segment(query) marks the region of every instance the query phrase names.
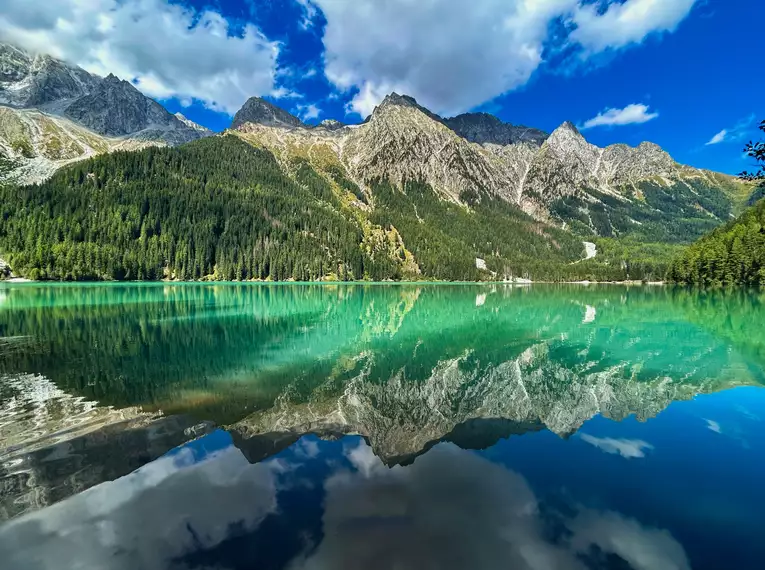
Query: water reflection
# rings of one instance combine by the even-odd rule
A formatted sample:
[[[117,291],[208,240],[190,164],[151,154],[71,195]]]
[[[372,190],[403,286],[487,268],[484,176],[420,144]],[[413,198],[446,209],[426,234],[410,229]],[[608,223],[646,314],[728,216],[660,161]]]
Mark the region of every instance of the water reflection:
[[[763,392],[765,355],[763,295],[689,292],[659,288],[453,286],[150,286],[33,286],[5,288],[0,313],[0,520],[13,519],[0,529],[0,560],[13,560],[12,568],[343,568],[347,567],[594,568],[699,568],[746,567],[759,547],[750,534],[765,523],[751,505],[765,502],[756,473],[762,471],[761,410],[749,406]],[[723,403],[731,393],[743,394],[722,410],[692,400],[679,416],[672,407],[704,393]]]
[[[181,447],[125,477],[102,484],[38,512],[15,519],[0,528],[0,559],[19,570],[59,568],[112,569],[381,568],[496,568],[581,570],[590,569],[679,570],[729,567],[751,568],[765,551],[756,536],[763,519],[757,475],[739,477],[728,471],[722,480],[696,481],[692,475],[716,447],[708,444],[721,434],[707,428],[702,418],[686,423],[684,436],[672,433],[677,421],[696,413],[715,415],[725,427],[736,421],[748,436],[761,429],[765,400],[761,394],[739,393],[735,399],[689,402],[661,416],[647,435],[651,443],[628,436],[631,430],[645,428],[640,423],[616,424],[605,419],[588,425],[575,439],[567,441],[538,431],[493,442],[485,451],[469,451],[453,443],[439,443],[406,466],[387,467],[364,439],[352,436],[330,441],[305,436],[266,459],[252,463],[227,432],[218,430]],[[735,510],[689,506],[687,515],[673,509],[672,501],[688,502],[703,487],[706,502],[736,497]],[[760,468],[762,463],[741,451],[726,454],[740,469]],[[546,468],[550,456],[565,458],[573,452],[579,461],[560,463],[557,471]],[[682,480],[679,488],[667,478],[667,462],[673,465],[673,478]],[[495,428],[486,422],[472,427],[477,435]],[[758,454],[765,450],[761,437],[753,450]],[[686,454],[681,463],[672,463],[683,448]],[[735,410],[734,402],[748,402],[748,408]],[[483,434],[486,443],[495,436]],[[735,479],[734,490],[725,489]]]

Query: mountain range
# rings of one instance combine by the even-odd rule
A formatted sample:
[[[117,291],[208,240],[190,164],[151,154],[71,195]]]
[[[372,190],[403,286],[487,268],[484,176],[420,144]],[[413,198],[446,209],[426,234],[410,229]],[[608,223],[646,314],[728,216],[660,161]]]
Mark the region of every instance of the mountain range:
[[[62,166],[117,150],[137,150],[158,146],[176,147],[208,136],[212,141],[193,151],[182,151],[151,175],[163,179],[178,178],[177,162],[194,158],[211,164],[239,152],[228,139],[235,138],[275,160],[283,185],[295,184],[312,194],[361,233],[356,245],[366,258],[349,272],[350,259],[321,244],[330,260],[315,272],[294,269],[294,258],[284,262],[288,268],[275,274],[268,259],[265,278],[320,278],[332,273],[348,277],[469,279],[533,277],[556,278],[591,275],[584,269],[598,263],[598,278],[662,277],[667,263],[647,267],[643,260],[666,257],[667,252],[634,244],[687,244],[734,217],[744,207],[753,187],[733,177],[679,164],[657,145],[645,142],[636,147],[618,144],[603,148],[590,144],[572,123],[566,122],[549,134],[534,128],[512,125],[486,113],[470,113],[443,119],[405,95],[389,94],[361,124],[347,125],[330,119],[313,126],[262,98],[251,97],[235,115],[230,128],[219,136],[179,115],[173,115],[128,82],[111,75],[101,78],[45,55],[33,55],[8,45],[0,45],[0,177],[17,184],[46,181]],[[189,272],[172,266],[177,247],[164,253],[165,264],[132,273],[126,269],[88,271],[89,278],[120,278],[150,275],[180,278],[221,278],[221,272],[228,278],[264,278],[262,267],[256,270],[254,261],[223,262],[227,255],[212,244],[214,256]],[[58,271],[52,259],[34,275],[50,278],[80,278],[80,271]],[[539,259],[561,266],[582,263],[576,271],[552,272],[535,269]],[[27,245],[1,243],[0,254],[11,257]],[[110,180],[122,166],[106,161],[98,168]],[[14,263],[16,274],[31,266],[26,260]],[[242,183],[244,173],[219,172]],[[95,173],[85,166],[78,186]],[[266,212],[265,223],[274,226],[273,214]],[[200,172],[197,184],[204,184],[208,173]],[[307,235],[319,236],[308,227],[298,228]],[[285,243],[270,228],[269,238]],[[601,239],[617,238],[618,247]],[[247,183],[258,184],[257,174]],[[129,232],[141,236],[141,228]]]
[[[63,165],[109,151],[138,149],[152,144],[173,145],[193,140],[212,133],[182,116],[172,115],[158,103],[144,95],[130,83],[112,75],[102,78],[46,55],[32,54],[8,44],[0,44],[0,169],[0,174],[23,183],[42,181]]]

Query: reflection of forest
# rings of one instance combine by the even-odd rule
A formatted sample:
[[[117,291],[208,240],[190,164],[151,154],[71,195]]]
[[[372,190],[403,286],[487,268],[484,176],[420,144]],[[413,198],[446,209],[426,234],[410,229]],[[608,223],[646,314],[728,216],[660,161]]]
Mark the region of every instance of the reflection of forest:
[[[386,464],[408,463],[441,440],[467,448],[492,446],[499,438],[547,428],[565,437],[598,412],[618,420],[633,414],[642,419],[657,414],[671,402],[743,384],[762,383],[765,340],[758,324],[763,321],[762,295],[699,292],[663,288],[339,285],[338,286],[260,285],[25,287],[4,290],[4,302],[0,305],[0,398],[24,403],[51,432],[67,427],[64,420],[92,401],[100,406],[139,407],[181,415],[149,423],[138,408],[104,412],[103,417],[141,417],[20,451],[21,463],[10,472],[7,461],[0,472],[4,516],[47,504],[107,479],[123,475],[198,434],[199,421],[227,425],[239,449],[253,462],[269,457],[310,432],[328,438],[361,433]]]
[[[0,337],[20,339],[0,345],[0,374],[41,373],[66,392],[107,405],[192,413],[199,418],[231,424],[254,410],[266,412],[278,402],[302,403],[342,395],[349,383],[418,385],[429,381],[438,369],[454,362],[466,382],[473,383],[534,351],[539,383],[565,391],[573,381],[605,372],[630,381],[649,382],[667,379],[694,387],[687,391],[717,389],[733,384],[761,382],[765,342],[757,324],[762,321],[762,297],[748,294],[705,294],[660,288],[538,286],[520,289],[500,286],[347,285],[327,286],[277,285],[122,285],[71,287],[21,287],[8,290],[0,312]]]

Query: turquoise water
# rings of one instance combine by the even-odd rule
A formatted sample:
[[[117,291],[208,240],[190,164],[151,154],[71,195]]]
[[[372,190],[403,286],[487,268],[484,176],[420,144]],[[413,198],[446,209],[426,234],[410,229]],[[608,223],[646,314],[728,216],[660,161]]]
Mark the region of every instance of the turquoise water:
[[[390,568],[755,568],[763,558],[765,423],[765,295],[626,286],[382,285],[101,284],[84,286],[27,284],[0,287],[0,521],[0,560],[13,560],[14,568],[97,568]]]

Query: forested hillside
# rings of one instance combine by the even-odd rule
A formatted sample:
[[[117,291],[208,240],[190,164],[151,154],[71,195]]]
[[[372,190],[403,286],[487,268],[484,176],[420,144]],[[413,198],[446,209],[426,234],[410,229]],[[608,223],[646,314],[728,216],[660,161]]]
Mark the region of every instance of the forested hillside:
[[[741,285],[750,286],[765,286],[765,200],[760,199],[754,206],[747,210],[737,219],[715,230],[686,249],[672,264],[668,277],[674,282],[703,286]]]
[[[151,148],[136,152],[119,152],[71,165],[41,185],[0,188],[0,254],[10,262],[15,274],[33,279],[74,280],[242,279],[301,280],[332,279],[420,279],[477,280],[524,274],[545,277],[583,256],[582,242],[564,232],[539,224],[510,205],[485,203],[472,210],[438,200],[432,189],[420,184],[408,184],[409,196],[381,182],[374,193],[379,205],[370,213],[348,205],[349,199],[366,199],[359,189],[339,172],[329,176],[318,174],[308,163],[296,161],[287,173],[268,151],[253,147],[232,135],[201,140],[178,148]],[[487,257],[488,270],[475,267],[478,256]]]
[[[17,276],[46,280],[335,280],[499,280],[518,277],[539,280],[613,280],[662,278],[679,246],[670,243],[654,244],[631,237],[592,238],[534,220],[514,205],[479,190],[462,192],[459,204],[445,199],[423,181],[409,180],[400,187],[379,179],[363,190],[333,163],[322,168],[298,157],[279,162],[270,151],[252,145],[233,135],[206,138],[177,148],[155,148],[104,155],[64,168],[42,185],[0,187],[0,254]],[[584,260],[583,238],[597,242],[597,257]]]
[[[217,279],[290,278],[305,280],[335,274],[343,278],[395,278],[400,265],[385,258],[385,253],[365,252],[360,246],[363,236],[360,228],[332,207],[321,185],[298,184],[285,175],[271,155],[228,136],[206,139],[178,148],[151,148],[138,152],[121,152],[92,159],[61,170],[45,184],[0,190],[0,248],[16,274],[35,279],[85,280],[92,279],[199,279],[210,276]]]

